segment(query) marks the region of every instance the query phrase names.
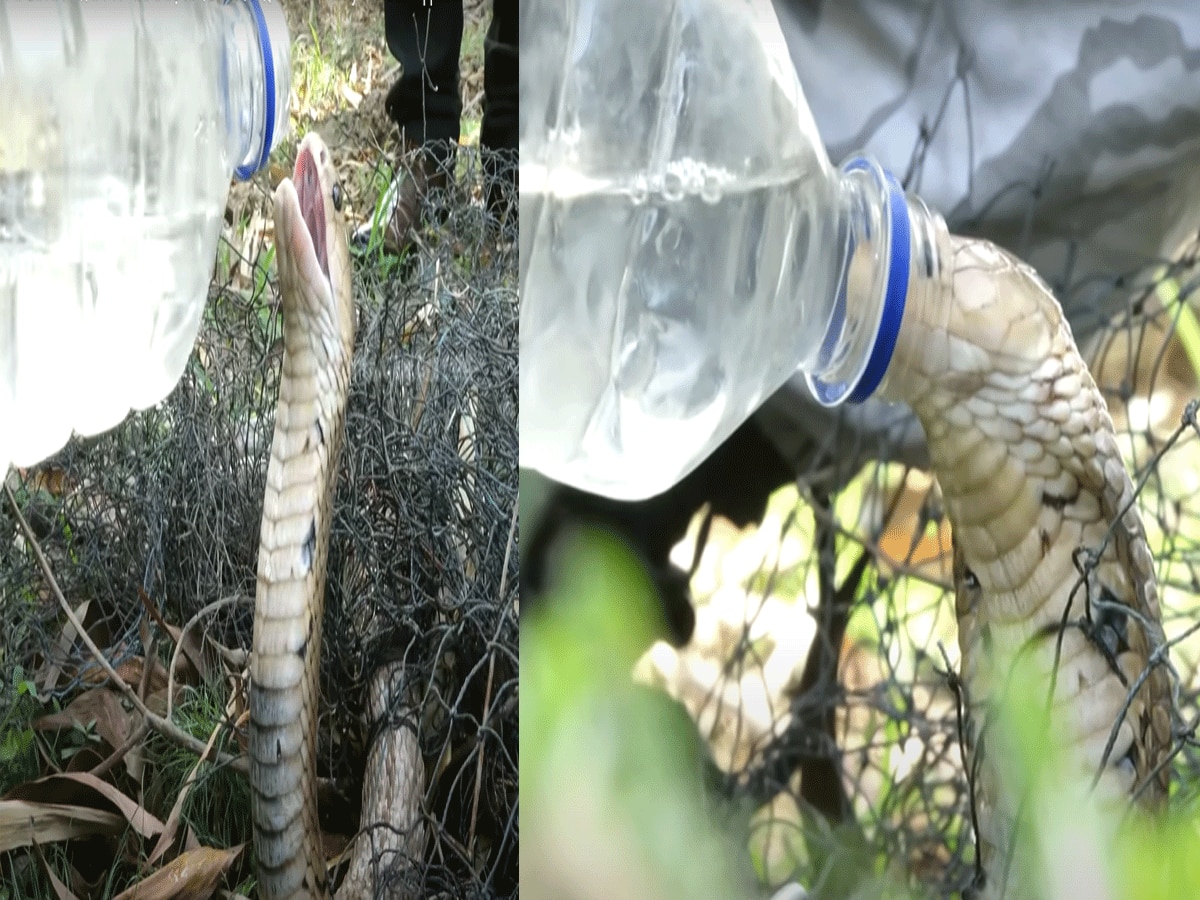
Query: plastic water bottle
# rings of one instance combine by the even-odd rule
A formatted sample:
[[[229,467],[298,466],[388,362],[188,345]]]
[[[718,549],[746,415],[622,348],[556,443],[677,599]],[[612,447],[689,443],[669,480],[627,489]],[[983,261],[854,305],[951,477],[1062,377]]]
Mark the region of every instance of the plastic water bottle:
[[[115,425],[132,409],[151,406],[169,394],[186,364],[203,313],[231,176],[247,177],[260,167],[287,127],[291,47],[282,9],[274,0],[169,3],[150,0],[0,3],[0,478],[11,463],[30,465],[60,448],[73,430],[88,436]]]
[[[828,405],[865,399],[878,385],[892,353],[910,275],[910,258],[932,272],[931,213],[870,160],[859,159],[835,169],[826,156],[769,0],[674,0],[640,5],[635,16],[621,0],[523,0],[520,102],[520,464],[582,489],[624,499],[644,498],[668,488],[698,464],[799,368],[820,401]]]

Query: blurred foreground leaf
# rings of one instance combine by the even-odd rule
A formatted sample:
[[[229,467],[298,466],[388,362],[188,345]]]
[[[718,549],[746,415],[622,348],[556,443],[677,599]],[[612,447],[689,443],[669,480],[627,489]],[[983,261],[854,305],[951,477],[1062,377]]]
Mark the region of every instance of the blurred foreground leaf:
[[[1096,900],[1154,900],[1200,896],[1200,823],[1194,814],[1174,809],[1159,817],[1139,807],[1103,800],[1080,770],[1078,763],[1059,746],[1065,713],[1061,708],[1046,709],[1047,686],[1022,659],[1013,667],[1006,694],[1000,699],[998,721],[989,753],[997,754],[1009,793],[1020,800],[1021,809],[1015,851],[1009,873],[1014,896],[1035,898],[1086,897]]]
[[[614,538],[601,532],[578,532],[563,538],[547,599],[521,623],[521,886],[526,898],[726,898],[754,896],[755,886],[748,866],[733,861],[747,856],[713,823],[703,789],[705,751],[687,711],[664,694],[631,682],[631,667],[662,630],[654,587],[628,551]]]

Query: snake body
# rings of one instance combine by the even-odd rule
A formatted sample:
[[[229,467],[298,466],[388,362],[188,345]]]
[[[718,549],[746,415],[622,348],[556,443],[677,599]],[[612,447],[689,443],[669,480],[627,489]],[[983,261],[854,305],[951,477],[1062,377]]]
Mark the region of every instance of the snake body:
[[[355,320],[346,229],[342,216],[342,193],[329,152],[319,136],[310,132],[299,145],[292,179],[283,179],[274,196],[276,248],[283,312],[284,356],[273,440],[267,474],[259,555],[251,664],[249,745],[254,843],[258,862],[259,895],[264,898],[325,897],[326,879],[317,814],[315,762],[319,667],[326,561],[335,482],[349,382]]]
[[[966,745],[977,820],[977,856],[984,896],[1005,895],[1021,798],[1007,795],[998,751],[988,754],[987,727],[1006,677],[1017,658],[1029,659],[1046,685],[1052,726],[1046,739],[1056,744],[1104,802],[1157,804],[1166,797],[1173,697],[1165,668],[1152,662],[1164,639],[1151,555],[1105,401],[1079,353],[1057,300],[1033,270],[991,243],[948,235],[941,224],[934,253],[911,278],[908,304],[882,394],[909,403],[923,425],[952,530],[962,681],[967,707]]]

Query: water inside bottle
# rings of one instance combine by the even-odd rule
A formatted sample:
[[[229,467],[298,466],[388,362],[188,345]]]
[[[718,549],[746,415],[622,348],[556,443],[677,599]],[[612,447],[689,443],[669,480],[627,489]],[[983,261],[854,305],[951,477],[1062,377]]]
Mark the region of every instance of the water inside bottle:
[[[156,404],[169,393],[186,365],[202,314],[230,175],[218,71],[220,44],[211,41],[196,53],[199,19],[185,11],[146,6],[136,24],[136,53],[128,53],[131,8],[86,9],[72,27],[85,36],[69,54],[51,40],[59,25],[27,17],[9,21],[29,38],[37,28],[45,44],[45,53],[22,52],[0,82],[0,119],[13,125],[0,130],[0,361],[0,466],[33,464],[59,448],[73,431],[93,435],[120,422],[129,411]]]
[[[89,436],[116,425],[130,410],[154,405],[170,392],[186,364],[203,309],[195,300],[205,296],[219,228],[219,209],[195,196],[190,209],[173,213],[146,214],[145,185],[135,188],[114,177],[77,172],[65,174],[49,167],[43,172],[25,172],[0,182],[0,205],[12,226],[0,235],[0,350],[9,363],[0,376],[0,414],[7,425],[0,446],[3,463],[32,464],[60,447],[73,431]],[[211,173],[193,173],[193,180],[213,179],[222,193],[228,180],[216,167]]]
[[[137,221],[114,215],[94,204],[82,204],[59,242],[34,250],[26,247],[16,252],[0,243],[0,350],[7,343],[8,370],[0,373],[0,408],[7,394],[5,439],[12,462],[30,465],[63,445],[72,430],[90,436],[115,425],[133,408],[143,408],[161,400],[174,386],[186,363],[202,312],[193,299],[206,291],[210,262],[215,252],[206,236],[215,233],[212,213],[201,209],[179,215],[150,217]]]
[[[693,159],[674,162],[655,184],[640,175],[623,182],[599,182],[576,173],[521,164],[521,461],[561,480],[606,483],[627,496],[646,493],[645,485],[668,483],[703,458],[715,434],[729,433],[740,424],[740,411],[755,406],[814,352],[828,320],[834,291],[829,267],[805,266],[805,261],[829,253],[828,230],[828,184],[819,166],[800,166],[772,177],[739,180]],[[765,360],[778,373],[776,383],[749,383],[735,377],[747,357]],[[578,448],[571,459],[560,458],[564,444]],[[801,298],[815,298],[801,321]],[[628,460],[637,459],[642,471],[630,474]]]

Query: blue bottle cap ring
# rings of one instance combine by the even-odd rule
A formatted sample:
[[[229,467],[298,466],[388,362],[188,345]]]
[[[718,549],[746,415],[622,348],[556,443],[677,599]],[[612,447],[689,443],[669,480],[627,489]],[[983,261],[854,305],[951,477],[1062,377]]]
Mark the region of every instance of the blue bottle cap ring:
[[[910,270],[911,238],[907,204],[903,190],[896,178],[864,158],[858,157],[843,165],[843,171],[872,170],[883,173],[888,193],[888,213],[890,221],[889,270],[879,325],[865,365],[853,385],[842,382],[830,383],[811,375],[806,379],[816,399],[823,405],[832,407],[844,403],[862,403],[878,388],[889,366],[895,347],[906,304]],[[818,354],[818,368],[828,365],[844,328],[846,309],[845,286],[843,282],[836,300],[825,340]]]
[[[261,151],[257,163],[240,165],[234,172],[238,180],[247,180],[265,165],[269,157],[273,144],[276,113],[276,89],[274,59],[265,17],[259,0],[247,0],[254,15],[263,59],[265,88],[265,126]]]
[[[847,399],[851,403],[862,403],[877,389],[887,370],[894,352],[906,305],[910,271],[911,237],[907,205],[903,190],[895,177],[885,171],[889,189],[889,209],[891,216],[891,248],[888,280],[879,330],[862,376]]]

